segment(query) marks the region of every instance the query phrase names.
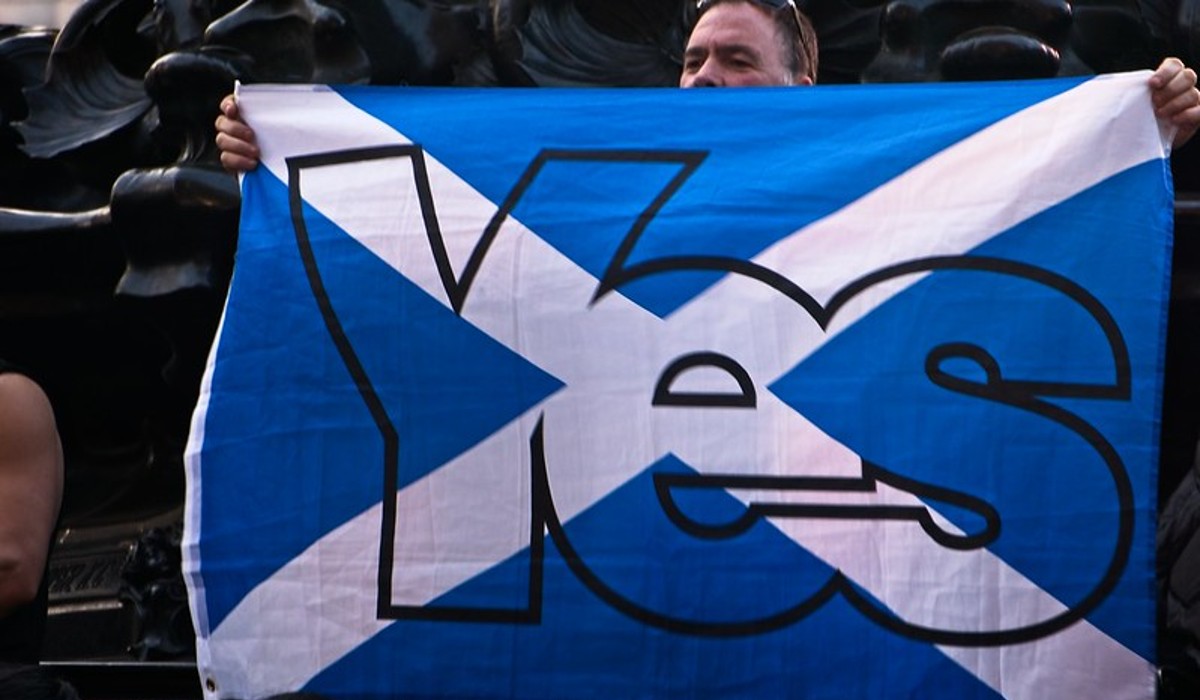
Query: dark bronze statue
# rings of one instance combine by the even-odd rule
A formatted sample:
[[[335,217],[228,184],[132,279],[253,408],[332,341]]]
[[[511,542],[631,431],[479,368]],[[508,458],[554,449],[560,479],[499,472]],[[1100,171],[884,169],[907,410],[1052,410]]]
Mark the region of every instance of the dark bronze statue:
[[[893,0],[885,5],[882,16],[880,52],[861,75],[866,82],[1035,78],[1132,70],[1155,64],[1168,49],[1163,26],[1144,15],[1133,0],[1113,2],[1050,0],[1002,0],[982,2],[951,3],[944,0]]]
[[[179,643],[180,596],[164,595],[163,567],[138,560],[182,519],[182,453],[204,363],[231,273],[239,202],[236,180],[217,165],[212,126],[220,99],[236,81],[496,86],[672,86],[678,82],[682,51],[695,9],[681,0],[87,0],[61,30],[0,26],[0,356],[27,368],[42,382],[56,408],[66,450],[67,492],[52,595],[60,602],[119,595],[137,612],[124,643],[142,659],[188,653]],[[1200,0],[807,0],[801,3],[821,37],[820,83],[1032,78],[1151,67],[1170,52],[1193,65],[1200,50]],[[1200,423],[1200,371],[1194,365],[1200,281],[1197,250],[1182,237],[1177,257],[1168,386],[1168,391],[1164,438],[1164,491],[1178,483]],[[1176,158],[1176,180],[1182,190],[1200,190],[1200,171],[1186,151]],[[123,585],[96,572],[124,570]]]

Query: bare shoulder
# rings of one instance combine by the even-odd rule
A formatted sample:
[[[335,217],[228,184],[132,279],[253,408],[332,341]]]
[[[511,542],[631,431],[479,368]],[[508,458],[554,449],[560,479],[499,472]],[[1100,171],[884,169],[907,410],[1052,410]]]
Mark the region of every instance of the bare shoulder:
[[[32,379],[17,373],[0,373],[0,465],[12,469],[28,460],[61,462],[61,450],[54,416],[49,400],[44,392]]]
[[[54,416],[48,399],[43,391],[32,379],[17,373],[0,373],[0,435],[25,435],[33,437],[55,433]],[[0,442],[1,450],[4,442]]]
[[[34,381],[20,374],[0,373],[0,615],[35,598],[45,567],[46,558],[61,504],[64,482],[63,455],[51,405],[46,395]]]

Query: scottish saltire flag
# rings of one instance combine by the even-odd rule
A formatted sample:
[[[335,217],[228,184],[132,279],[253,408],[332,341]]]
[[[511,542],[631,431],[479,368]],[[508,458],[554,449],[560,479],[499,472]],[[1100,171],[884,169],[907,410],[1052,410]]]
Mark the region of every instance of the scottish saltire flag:
[[[202,680],[209,698],[253,698],[301,688],[339,698],[831,698],[1153,698],[1153,515],[1171,214],[1165,138],[1151,112],[1145,74],[1044,82],[744,90],[446,90],[258,86],[241,92],[241,107],[260,138],[264,166],[246,177],[237,269],[190,438],[186,553]]]

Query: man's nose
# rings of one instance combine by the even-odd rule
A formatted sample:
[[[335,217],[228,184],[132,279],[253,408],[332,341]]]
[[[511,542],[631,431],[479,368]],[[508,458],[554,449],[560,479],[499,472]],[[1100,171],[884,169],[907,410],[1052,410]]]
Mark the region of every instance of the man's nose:
[[[710,58],[704,62],[693,78],[691,87],[720,87],[722,83],[720,69],[716,62]]]

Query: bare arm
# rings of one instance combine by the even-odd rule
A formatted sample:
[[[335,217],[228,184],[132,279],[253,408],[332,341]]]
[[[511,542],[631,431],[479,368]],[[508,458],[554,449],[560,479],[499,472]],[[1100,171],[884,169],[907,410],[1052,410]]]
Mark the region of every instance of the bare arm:
[[[217,132],[215,140],[220,152],[221,163],[225,169],[234,172],[246,172],[256,168],[260,158],[255,135],[252,129],[243,121],[234,95],[229,95],[222,99],[220,106],[221,112],[215,123]]]
[[[0,618],[36,597],[46,563],[48,548],[58,516],[63,489],[63,457],[53,414],[47,397],[32,380],[17,374],[0,374]]]

